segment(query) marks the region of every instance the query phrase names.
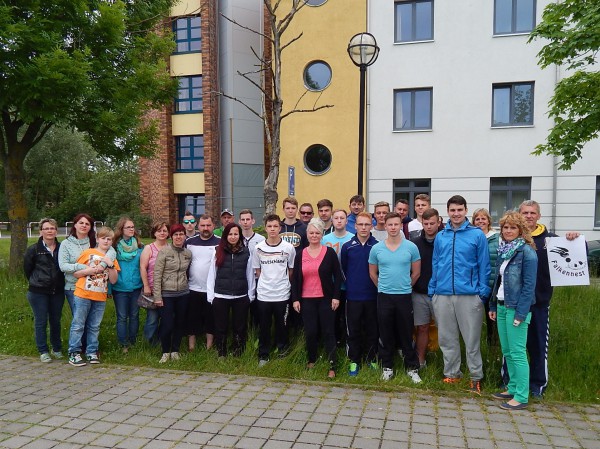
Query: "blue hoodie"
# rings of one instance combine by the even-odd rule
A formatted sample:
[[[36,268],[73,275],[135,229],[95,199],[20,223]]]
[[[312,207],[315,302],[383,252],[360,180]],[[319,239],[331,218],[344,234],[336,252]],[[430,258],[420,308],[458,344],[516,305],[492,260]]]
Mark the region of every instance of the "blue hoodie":
[[[435,239],[432,266],[432,275],[428,288],[429,296],[437,295],[479,295],[482,300],[486,300],[490,295],[491,289],[488,283],[490,275],[490,260],[487,240],[482,230],[466,220],[456,231],[449,220],[444,229],[438,233]]]

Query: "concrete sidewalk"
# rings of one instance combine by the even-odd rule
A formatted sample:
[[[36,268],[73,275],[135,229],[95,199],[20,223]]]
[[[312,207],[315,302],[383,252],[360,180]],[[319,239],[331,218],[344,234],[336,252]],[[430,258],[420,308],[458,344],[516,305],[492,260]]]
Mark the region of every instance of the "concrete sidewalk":
[[[343,448],[385,449],[416,448],[600,448],[600,406],[571,406],[537,403],[528,410],[512,413],[501,410],[494,401],[485,398],[436,396],[417,391],[394,393],[361,390],[333,385],[278,381],[254,377],[202,374],[145,368],[90,366],[75,369],[64,362],[42,364],[37,359],[0,356],[0,448],[161,448],[272,448],[276,449]]]

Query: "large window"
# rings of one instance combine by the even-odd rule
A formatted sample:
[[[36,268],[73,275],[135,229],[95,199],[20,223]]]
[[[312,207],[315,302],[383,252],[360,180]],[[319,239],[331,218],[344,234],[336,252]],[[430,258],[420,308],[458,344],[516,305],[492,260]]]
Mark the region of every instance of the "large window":
[[[178,97],[175,100],[175,113],[191,113],[202,112],[203,108],[202,87],[202,76],[200,75],[193,76],[181,77],[179,79]]]
[[[197,52],[201,52],[201,18],[197,16],[195,17],[188,17],[175,19],[173,23],[173,31],[176,43],[176,53]]]
[[[527,82],[525,83],[495,84],[493,88],[492,127],[512,126],[520,126],[533,125],[534,93],[534,82]]]
[[[503,214],[508,210],[516,209],[522,202],[530,198],[531,194],[531,177],[514,177],[512,178],[490,178],[490,213],[494,225],[497,225]]]
[[[527,33],[533,30],[535,26],[536,6],[536,0],[495,0],[494,17],[494,34],[504,34]]]
[[[432,128],[432,88],[422,88],[424,89],[394,90],[394,130],[419,130]]]
[[[395,4],[395,27],[394,36],[395,42],[411,42],[429,40],[433,39],[434,20],[433,9],[433,0],[418,0],[414,1],[397,1]]]
[[[596,199],[595,210],[594,227],[600,228],[600,176],[596,176]]]
[[[201,194],[192,194],[190,195],[178,195],[179,209],[179,221],[183,220],[183,214],[187,211],[191,212],[195,216],[197,217],[205,213],[205,196]]]
[[[192,136],[180,136],[176,137],[176,155],[177,171],[181,172],[196,171],[204,171],[204,144],[202,135],[196,135]]]
[[[313,144],[305,151],[304,158],[304,167],[310,174],[319,175],[326,173],[330,169],[332,161],[332,155],[329,149],[325,146],[321,144]]]
[[[409,203],[409,209],[411,216],[414,210],[414,199],[417,194],[424,194],[431,195],[431,183],[430,179],[397,179],[393,181],[393,202],[391,206],[393,210],[396,202],[400,199],[406,199]]]

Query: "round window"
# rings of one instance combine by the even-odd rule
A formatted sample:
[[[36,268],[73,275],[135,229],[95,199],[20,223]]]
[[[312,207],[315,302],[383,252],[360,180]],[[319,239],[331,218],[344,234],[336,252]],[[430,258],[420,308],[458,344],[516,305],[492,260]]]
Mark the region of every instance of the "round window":
[[[328,64],[322,61],[313,61],[307,65],[304,71],[304,83],[308,90],[315,91],[322,91],[330,84],[332,76],[331,68]]]
[[[324,4],[327,0],[306,0],[305,3],[310,6],[320,6]]]
[[[310,174],[319,175],[326,173],[331,167],[332,157],[330,150],[322,144],[316,144],[309,147],[304,154],[304,162],[305,168]]]

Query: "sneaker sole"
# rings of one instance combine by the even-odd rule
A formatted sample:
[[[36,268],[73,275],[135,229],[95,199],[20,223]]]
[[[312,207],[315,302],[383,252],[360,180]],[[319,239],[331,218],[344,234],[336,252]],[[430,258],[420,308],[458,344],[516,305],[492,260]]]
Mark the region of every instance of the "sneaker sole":
[[[86,366],[87,364],[86,362],[82,363],[78,363],[69,361],[69,363],[71,366],[80,367]]]

